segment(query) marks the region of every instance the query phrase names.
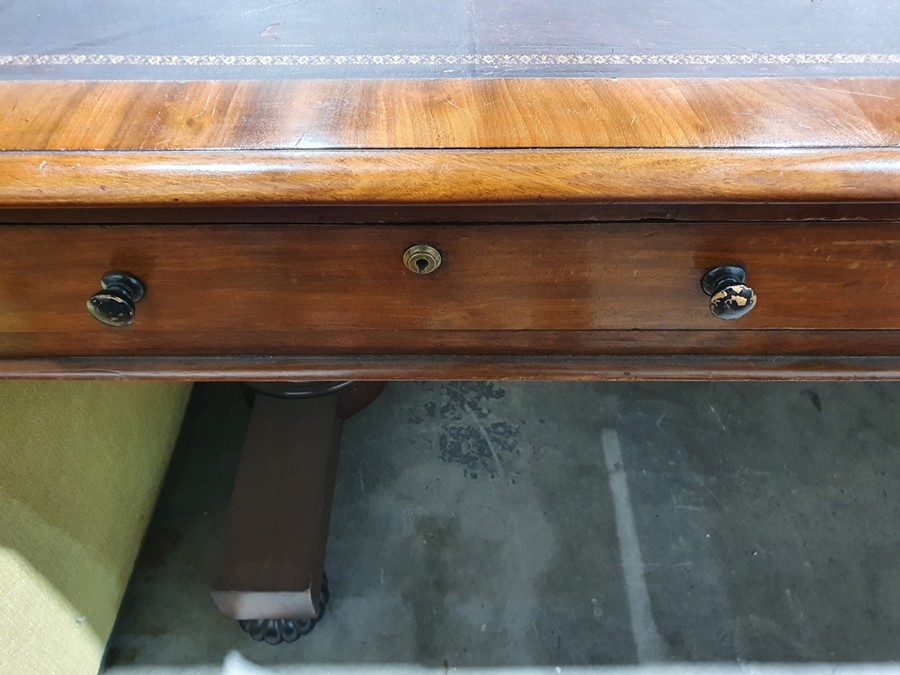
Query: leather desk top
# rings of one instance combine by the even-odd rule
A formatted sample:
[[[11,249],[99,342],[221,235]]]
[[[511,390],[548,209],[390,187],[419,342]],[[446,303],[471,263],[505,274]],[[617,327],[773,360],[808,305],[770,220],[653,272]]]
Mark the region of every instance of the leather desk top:
[[[569,0],[565,2],[476,0],[329,0],[325,2],[271,2],[267,0],[162,0],[152,3],[63,0],[35,0],[0,4],[0,77],[7,79],[293,79],[545,77],[746,76],[891,76],[900,72],[895,0],[822,1],[818,0],[755,0],[751,2],[709,2],[705,0]]]

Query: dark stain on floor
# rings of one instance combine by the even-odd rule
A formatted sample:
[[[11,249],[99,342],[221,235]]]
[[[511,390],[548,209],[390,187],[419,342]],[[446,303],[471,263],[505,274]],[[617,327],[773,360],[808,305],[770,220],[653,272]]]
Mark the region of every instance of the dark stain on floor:
[[[494,478],[504,473],[502,466],[505,456],[518,452],[519,432],[520,424],[514,424],[504,420],[489,420],[496,415],[489,409],[490,402],[502,399],[506,396],[506,390],[492,382],[456,382],[444,384],[438,391],[438,400],[425,401],[421,407],[421,415],[417,410],[411,414],[410,421],[416,423],[427,420],[440,422],[439,443],[439,457],[444,463],[462,465],[467,477],[475,479],[485,475]]]
[[[478,421],[468,425],[447,425],[442,428],[439,439],[439,458],[446,463],[454,463],[463,466],[468,477],[477,479],[482,472],[493,478],[502,473],[502,463],[505,455],[518,452],[519,428],[505,421],[499,421],[485,426]]]

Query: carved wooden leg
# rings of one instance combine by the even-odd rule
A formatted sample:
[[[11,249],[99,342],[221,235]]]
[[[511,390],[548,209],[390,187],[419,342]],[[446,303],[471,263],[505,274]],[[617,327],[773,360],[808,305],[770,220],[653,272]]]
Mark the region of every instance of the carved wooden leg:
[[[273,384],[260,387],[253,398],[253,411],[227,515],[220,558],[212,589],[213,601],[225,615],[240,621],[242,627],[255,638],[272,644],[295,640],[309,631],[321,617],[329,595],[324,580],[324,559],[343,419],[362,409],[382,391],[382,383],[356,383],[333,389],[299,383],[273,388]]]

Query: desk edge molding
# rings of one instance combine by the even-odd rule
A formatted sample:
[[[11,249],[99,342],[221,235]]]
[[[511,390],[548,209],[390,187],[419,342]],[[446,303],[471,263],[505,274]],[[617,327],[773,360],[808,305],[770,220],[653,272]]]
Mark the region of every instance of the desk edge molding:
[[[661,149],[405,150],[135,152],[0,152],[0,208],[95,207],[387,204],[479,204],[623,202],[679,203],[742,202],[900,202],[900,148],[788,149]]]
[[[842,380],[851,381],[900,380],[900,357],[788,357],[782,356],[726,357],[684,356],[628,357],[533,357],[373,356],[360,357],[238,357],[191,358],[163,357],[27,359],[0,359],[0,377],[12,379],[57,379],[112,380],[124,379],[201,381],[460,380],[679,381],[821,381]]]

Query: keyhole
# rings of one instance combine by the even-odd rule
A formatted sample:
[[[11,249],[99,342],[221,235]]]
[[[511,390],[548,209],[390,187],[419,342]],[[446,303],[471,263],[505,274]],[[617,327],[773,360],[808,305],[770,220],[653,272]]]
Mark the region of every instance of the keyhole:
[[[403,259],[404,266],[411,272],[420,275],[424,275],[431,274],[441,266],[442,260],[441,254],[435,247],[425,244],[418,244],[410,247],[404,252]]]

